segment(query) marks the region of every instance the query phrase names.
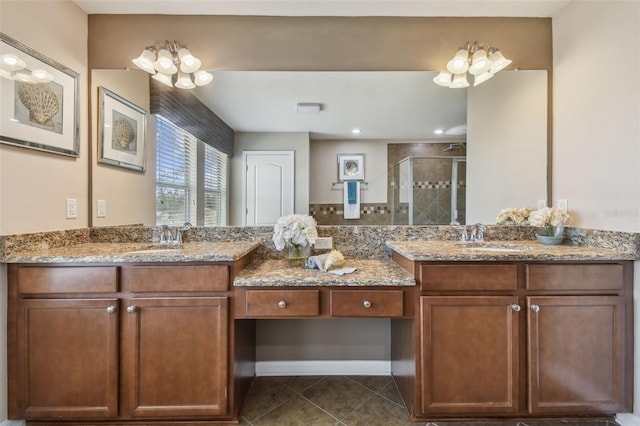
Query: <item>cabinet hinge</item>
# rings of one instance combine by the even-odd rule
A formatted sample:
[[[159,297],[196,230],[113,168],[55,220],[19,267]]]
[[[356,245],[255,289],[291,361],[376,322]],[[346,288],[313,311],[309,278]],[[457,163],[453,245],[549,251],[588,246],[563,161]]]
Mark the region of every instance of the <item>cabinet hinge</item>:
[[[228,389],[226,388],[225,387],[224,394],[225,399],[228,398]]]

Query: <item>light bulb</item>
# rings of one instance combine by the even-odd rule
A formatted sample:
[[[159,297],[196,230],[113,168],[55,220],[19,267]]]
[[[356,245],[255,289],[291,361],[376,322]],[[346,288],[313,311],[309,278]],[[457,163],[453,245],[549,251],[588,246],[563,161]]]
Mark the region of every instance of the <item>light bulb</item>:
[[[9,71],[15,71],[20,70],[26,67],[26,63],[17,56],[13,54],[5,54],[1,56],[2,62],[2,68]]]
[[[465,48],[460,48],[456,53],[453,59],[447,63],[447,70],[453,74],[458,74],[466,72],[469,68],[468,59],[468,52]]]
[[[450,72],[446,71],[442,71],[435,77],[434,77],[433,81],[440,86],[447,87],[451,84],[451,81],[452,75]]]
[[[183,89],[189,89],[196,88],[194,84],[191,80],[190,75],[186,73],[184,73],[180,71],[178,74],[178,78],[175,84],[175,87]]]
[[[161,49],[158,53],[158,58],[154,65],[156,70],[169,75],[177,73],[177,69],[173,62],[173,58],[171,53],[166,49]]]
[[[196,86],[203,86],[210,83],[213,79],[213,75],[208,72],[203,70],[199,70],[194,73],[194,81]]]

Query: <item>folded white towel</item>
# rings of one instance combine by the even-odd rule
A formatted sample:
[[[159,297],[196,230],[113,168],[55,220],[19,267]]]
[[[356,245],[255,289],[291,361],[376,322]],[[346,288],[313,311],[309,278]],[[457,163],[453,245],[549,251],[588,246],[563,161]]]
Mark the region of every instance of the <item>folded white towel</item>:
[[[336,275],[341,276],[345,274],[349,274],[354,272],[358,269],[354,267],[343,267],[343,268],[327,271],[330,273]]]
[[[328,253],[325,254],[317,255],[309,257],[306,262],[306,267],[310,269],[320,269],[321,271],[324,269],[324,265],[328,256]]]

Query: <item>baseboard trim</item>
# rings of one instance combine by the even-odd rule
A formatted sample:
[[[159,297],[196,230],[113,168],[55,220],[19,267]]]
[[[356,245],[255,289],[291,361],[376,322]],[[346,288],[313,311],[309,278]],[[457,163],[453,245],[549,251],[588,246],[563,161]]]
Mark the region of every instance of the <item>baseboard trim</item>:
[[[21,420],[15,421],[17,420],[5,420],[0,423],[0,426],[25,426],[25,421]]]
[[[640,415],[633,414],[629,413],[620,413],[616,415],[615,419],[618,424],[622,426],[640,426]]]
[[[390,361],[347,361],[342,360],[338,361],[260,361],[256,362],[256,376],[293,376],[316,375],[391,375],[391,365]]]

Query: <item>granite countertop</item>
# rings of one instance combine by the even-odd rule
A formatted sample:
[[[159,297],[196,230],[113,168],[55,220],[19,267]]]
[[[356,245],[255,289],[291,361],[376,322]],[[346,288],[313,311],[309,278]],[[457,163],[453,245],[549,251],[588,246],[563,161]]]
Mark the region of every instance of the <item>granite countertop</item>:
[[[82,263],[118,263],[141,262],[199,262],[222,261],[235,261],[259,247],[259,242],[247,241],[237,241],[235,242],[192,242],[176,245],[165,245],[150,243],[90,243],[61,247],[21,252],[3,258],[3,263],[63,263],[67,262]]]
[[[536,241],[487,241],[479,243],[464,243],[456,241],[386,241],[387,246],[394,251],[410,260],[417,261],[582,261],[605,260],[634,260],[636,254],[606,249],[584,246],[558,245],[547,245],[541,244]]]
[[[262,286],[266,287],[279,286],[290,286],[294,287],[309,286],[415,286],[415,279],[411,274],[392,261],[377,260],[347,259],[344,267],[356,267],[358,269],[353,273],[340,276],[314,269],[308,269],[301,267],[289,266],[286,260],[273,260],[257,261],[249,265],[235,277],[234,286]]]

